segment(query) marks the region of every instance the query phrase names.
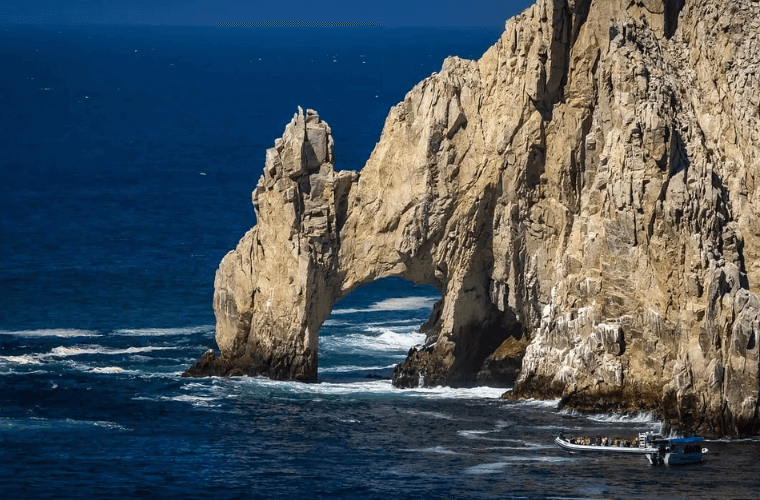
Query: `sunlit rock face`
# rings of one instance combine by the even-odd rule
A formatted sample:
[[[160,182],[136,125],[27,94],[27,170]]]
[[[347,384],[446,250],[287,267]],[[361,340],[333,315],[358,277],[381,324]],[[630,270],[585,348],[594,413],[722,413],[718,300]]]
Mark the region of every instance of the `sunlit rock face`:
[[[429,339],[394,370],[394,384],[402,386],[515,382],[511,397],[561,398],[564,406],[599,410],[655,409],[671,422],[701,432],[735,435],[758,433],[760,286],[760,191],[755,177],[760,170],[760,1],[670,0],[541,0],[507,23],[501,38],[477,61],[447,58],[440,71],[416,85],[389,114],[379,141],[361,172],[334,172],[331,130],[313,111],[299,112],[267,154],[264,173],[252,196],[258,223],[221,262],[215,281],[216,338],[222,357],[208,353],[188,374],[261,374],[280,379],[316,380],[317,334],[334,303],[360,285],[392,275],[435,286],[443,296],[424,326]]]

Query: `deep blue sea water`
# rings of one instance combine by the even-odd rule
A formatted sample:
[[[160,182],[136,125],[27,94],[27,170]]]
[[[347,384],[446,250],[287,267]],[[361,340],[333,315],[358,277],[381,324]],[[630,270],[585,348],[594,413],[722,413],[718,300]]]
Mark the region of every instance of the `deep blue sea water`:
[[[653,468],[637,457],[606,459],[566,454],[552,444],[558,432],[630,436],[659,426],[650,416],[582,416],[558,412],[555,401],[510,403],[500,399],[502,388],[395,390],[388,381],[393,368],[422,337],[417,331],[438,296],[435,290],[389,279],[364,287],[340,302],[320,332],[320,384],[275,382],[260,378],[182,379],[180,373],[213,346],[213,274],[220,259],[255,222],[249,195],[262,171],[265,151],[281,133],[298,106],[317,109],[333,129],[337,169],[360,169],[379,136],[387,112],[417,82],[439,68],[445,55],[477,58],[500,36],[498,30],[364,29],[254,30],[207,28],[66,27],[0,26],[0,433],[0,498],[513,498],[757,498],[760,485],[760,441],[711,442],[703,465]]]

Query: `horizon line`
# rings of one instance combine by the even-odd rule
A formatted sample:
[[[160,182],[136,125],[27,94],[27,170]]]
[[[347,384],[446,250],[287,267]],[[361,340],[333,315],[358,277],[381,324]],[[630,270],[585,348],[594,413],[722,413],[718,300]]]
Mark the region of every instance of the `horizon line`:
[[[49,27],[54,26],[58,27],[67,26],[109,26],[132,27],[172,27],[195,28],[242,28],[246,29],[261,28],[358,28],[383,28],[387,29],[406,28],[437,28],[460,29],[504,29],[503,24],[493,25],[390,25],[373,22],[364,23],[358,22],[335,22],[327,21],[323,22],[317,21],[313,22],[283,21],[252,23],[225,23],[203,24],[175,24],[141,23],[91,22],[26,22],[12,21],[4,22],[0,21],[0,27],[19,26]]]

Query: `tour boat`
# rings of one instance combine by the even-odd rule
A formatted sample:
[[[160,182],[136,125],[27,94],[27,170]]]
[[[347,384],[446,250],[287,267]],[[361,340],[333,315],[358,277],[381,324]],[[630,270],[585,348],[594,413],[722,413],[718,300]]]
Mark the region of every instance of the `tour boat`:
[[[564,450],[576,452],[595,452],[611,454],[634,454],[645,455],[650,463],[654,465],[672,465],[691,464],[700,462],[704,453],[708,452],[707,448],[703,448],[698,444],[702,442],[702,437],[676,438],[666,438],[656,433],[648,432],[639,434],[638,438],[633,440],[621,439],[615,439],[598,436],[594,439],[583,437],[574,438],[566,437],[562,434],[554,440]]]
[[[654,443],[657,447],[657,453],[646,454],[650,464],[657,465],[680,465],[697,463],[702,461],[703,455],[709,450],[706,448],[702,448],[700,444],[704,439],[700,437],[690,437],[686,438],[680,438],[662,439]]]

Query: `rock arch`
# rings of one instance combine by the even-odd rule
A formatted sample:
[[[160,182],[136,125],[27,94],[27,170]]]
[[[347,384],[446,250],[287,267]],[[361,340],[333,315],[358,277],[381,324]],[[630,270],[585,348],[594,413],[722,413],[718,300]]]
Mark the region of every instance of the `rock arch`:
[[[499,359],[523,359],[514,397],[562,397],[562,405],[600,410],[656,410],[669,421],[706,432],[738,435],[760,432],[760,299],[760,184],[757,179],[760,156],[759,38],[747,36],[760,30],[760,3],[740,0],[726,10],[717,1],[539,0],[507,23],[500,39],[477,62],[448,57],[440,71],[419,83],[388,115],[381,138],[361,172],[334,172],[331,130],[313,111],[299,112],[267,155],[265,171],[253,194],[258,223],[223,260],[216,275],[214,303],[220,359],[208,352],[187,374],[261,374],[280,379],[316,380],[317,331],[335,302],[358,286],[382,277],[397,276],[438,287],[443,297],[429,322],[436,343],[410,355],[394,374],[396,384],[470,384]]]
[[[487,185],[463,207],[451,187],[454,147],[448,138],[466,123],[453,90],[444,111],[440,134],[421,139],[446,142],[447,154],[435,165],[412,157],[389,158],[395,151],[378,147],[367,165],[380,161],[385,168],[380,171],[365,167],[361,175],[352,171],[334,172],[331,128],[312,110],[298,111],[273,149],[268,150],[264,173],[252,195],[258,223],[222,261],[215,277],[214,309],[217,317],[216,338],[222,357],[208,353],[187,374],[262,375],[277,379],[317,380],[318,332],[336,302],[359,287],[381,278],[400,277],[417,284],[433,285],[443,295],[424,329],[438,340],[416,354],[393,376],[399,386],[416,385],[421,378],[427,385],[475,384],[478,378],[503,380],[496,362],[483,363],[505,339],[523,333],[515,315],[500,309],[490,301],[493,290],[483,266],[491,265],[488,229],[496,202],[494,187]]]

